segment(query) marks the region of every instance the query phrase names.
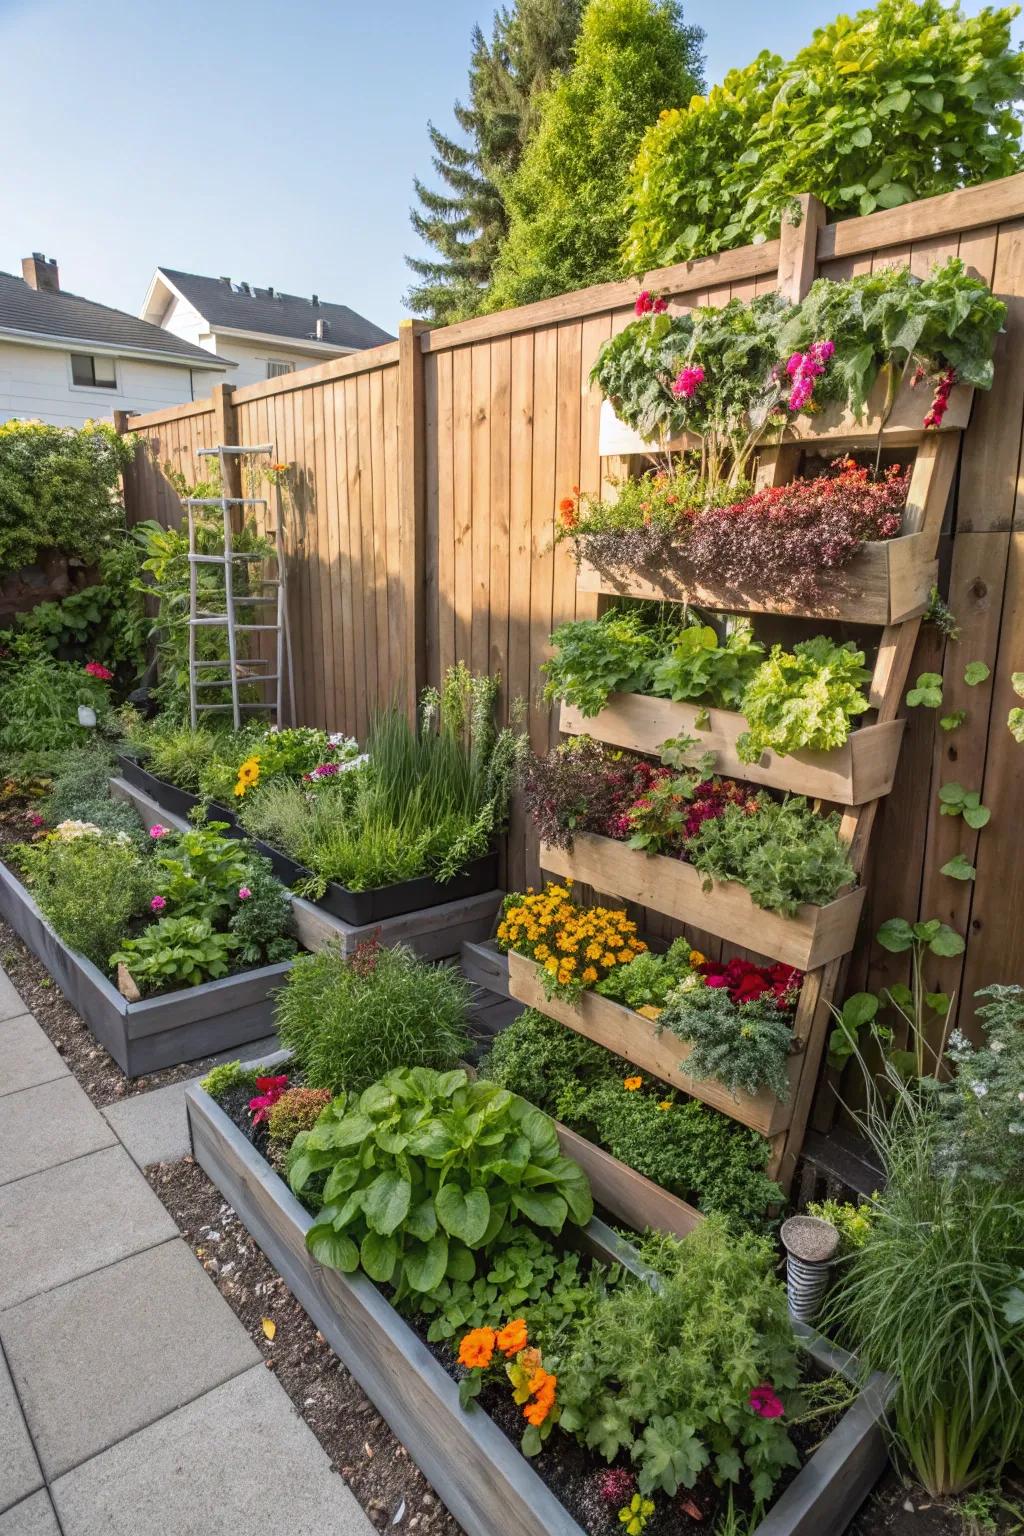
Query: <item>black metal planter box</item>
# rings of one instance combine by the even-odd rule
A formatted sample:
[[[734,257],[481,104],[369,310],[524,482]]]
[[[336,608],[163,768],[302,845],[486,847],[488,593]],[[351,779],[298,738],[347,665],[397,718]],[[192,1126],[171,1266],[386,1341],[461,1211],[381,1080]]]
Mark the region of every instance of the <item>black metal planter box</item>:
[[[312,1220],[281,1179],[221,1109],[197,1084],[188,1086],[186,1098],[193,1154],[403,1444],[468,1536],[586,1536],[578,1524],[508,1438],[482,1410],[462,1411],[456,1386],[425,1345],[364,1274],[345,1275],[320,1265],[307,1251],[304,1237]],[[758,1526],[756,1536],[839,1536],[886,1466],[887,1452],[880,1423],[885,1401],[885,1379],[875,1376]],[[826,1369],[851,1373],[855,1364],[810,1330],[802,1330],[807,1348]],[[600,1239],[587,1245],[599,1252]]]
[[[242,1045],[273,1034],[273,997],[289,968],[289,963],[268,966],[139,1002],[128,1002],[96,966],[65,944],[50,926],[28,892],[10,870],[0,864],[0,915],[51,973],[58,987],[127,1076],[133,1077]]]
[[[464,871],[445,883],[428,876],[357,892],[332,881],[315,904],[353,926],[361,926],[489,892],[498,885],[498,860],[496,850],[471,861]],[[119,754],[118,761],[123,777],[173,814],[187,818],[199,798],[150,774],[132,758]],[[275,877],[290,887],[310,877],[310,870],[272,846],[257,839],[250,839],[252,846],[270,861]],[[237,823],[234,812],[216,803],[209,803],[210,819],[229,821],[230,835],[244,838],[247,834]]]

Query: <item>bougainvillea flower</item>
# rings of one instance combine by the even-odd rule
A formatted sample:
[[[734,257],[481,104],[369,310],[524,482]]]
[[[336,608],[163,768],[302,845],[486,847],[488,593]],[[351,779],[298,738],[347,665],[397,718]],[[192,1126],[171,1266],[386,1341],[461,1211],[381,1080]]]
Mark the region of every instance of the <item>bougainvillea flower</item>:
[[[764,1383],[750,1390],[748,1401],[750,1408],[760,1417],[766,1419],[780,1418],[784,1413],[784,1405],[770,1383]]]

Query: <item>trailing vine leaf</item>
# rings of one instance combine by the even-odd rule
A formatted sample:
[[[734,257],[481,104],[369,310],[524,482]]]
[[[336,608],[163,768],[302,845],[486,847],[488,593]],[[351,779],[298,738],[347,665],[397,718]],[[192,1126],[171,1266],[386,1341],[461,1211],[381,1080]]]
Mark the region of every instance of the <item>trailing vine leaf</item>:
[[[987,825],[991,815],[991,811],[980,803],[980,794],[976,791],[967,791],[958,782],[944,784],[940,789],[938,795],[941,805],[940,814],[946,816],[962,815],[965,822],[973,829],[978,830]]]
[[[937,708],[941,706],[943,695],[943,680],[941,674],[927,672],[919,675],[915,685],[906,695],[906,703],[908,707],[920,707]]]
[[[954,711],[947,715],[941,716],[939,720],[940,727],[946,732],[950,732],[956,729],[963,723],[966,718],[967,711],[961,708]]]
[[[976,869],[963,854],[958,854],[942,866],[940,872],[952,878],[963,881],[972,880],[976,877]]]
[[[985,681],[990,675],[990,668],[982,661],[973,661],[967,664],[964,674],[964,680],[967,685],[973,687]]]
[[[963,938],[954,930],[938,919],[922,920],[912,924],[903,918],[892,918],[883,923],[876,935],[876,941],[892,954],[908,951],[915,943],[923,944],[932,954],[942,957],[953,957],[963,952],[965,945]]]
[[[1024,744],[1024,709],[1015,706],[1009,712],[1007,720],[1008,727],[1016,742]],[[1015,693],[1020,697],[1024,698],[1024,672],[1014,672],[1011,676],[1011,683]]]

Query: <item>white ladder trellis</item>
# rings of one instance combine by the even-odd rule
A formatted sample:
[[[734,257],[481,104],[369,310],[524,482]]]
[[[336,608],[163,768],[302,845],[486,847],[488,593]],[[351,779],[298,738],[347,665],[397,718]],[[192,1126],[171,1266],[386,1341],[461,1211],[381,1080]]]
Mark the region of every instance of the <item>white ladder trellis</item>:
[[[287,664],[290,702],[294,708],[294,683],[288,630],[283,499],[280,484],[274,479],[275,526],[262,531],[274,537],[274,575],[260,575],[245,584],[261,590],[237,592],[235,562],[264,563],[269,556],[234,549],[233,508],[270,507],[266,498],[227,495],[230,461],[246,456],[273,455],[274,444],[247,446],[221,444],[197,450],[197,456],[218,459],[222,494],[215,497],[186,497],[189,543],[189,696],[191,725],[195,728],[200,712],[223,710],[224,704],[199,702],[200,690],[229,688],[234,729],[240,728],[243,712],[268,712],[276,725],[282,724],[282,682]],[[223,521],[223,550],[219,554],[200,553],[196,540],[196,508],[220,508]],[[201,611],[199,573],[200,565],[220,566],[224,574],[225,611],[219,614]],[[201,659],[197,656],[199,628],[225,628],[228,657]],[[273,656],[239,657],[239,636],[252,633],[274,635]],[[274,623],[247,621],[239,622],[238,608],[257,607],[274,604]],[[241,700],[242,689],[270,686],[271,691],[255,703]],[[227,676],[200,677],[200,671],[227,668]]]

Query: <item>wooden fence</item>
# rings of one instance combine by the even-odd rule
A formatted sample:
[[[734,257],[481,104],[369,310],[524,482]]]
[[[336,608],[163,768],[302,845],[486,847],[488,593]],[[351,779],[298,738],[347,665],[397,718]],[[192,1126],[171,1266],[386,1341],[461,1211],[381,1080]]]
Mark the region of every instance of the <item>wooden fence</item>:
[[[217,442],[274,442],[277,456],[293,465],[288,543],[298,720],[362,734],[373,707],[394,697],[407,702],[457,658],[504,676],[507,695],[527,699],[530,739],[539,751],[558,738],[556,720],[541,699],[548,635],[559,622],[595,614],[595,597],[576,593],[574,558],[554,537],[557,503],[574,487],[599,488],[598,395],[587,377],[601,342],[628,323],[639,282],[608,284],[438,330],[407,322],[395,343],[253,387],[216,389],[213,399],[129,420],[146,442],[126,487],[130,517],[176,521],[181,511],[160,469],[167,462],[193,477],[195,448]],[[966,954],[930,967],[928,980],[966,998],[986,982],[1024,979],[1024,868],[1012,785],[1024,768],[1024,753],[1006,729],[1013,671],[1024,669],[1024,520],[1020,468],[1024,397],[1024,175],[841,223],[782,230],[780,239],[649,274],[643,283],[672,295],[672,309],[749,297],[774,287],[792,260],[813,260],[818,274],[839,278],[896,263],[924,276],[935,262],[957,254],[1008,303],[1007,333],[998,340],[995,390],[976,397],[943,539],[943,586],[961,627],[956,644],[925,626],[912,670],[944,673],[946,709],[966,708],[966,724],[950,736],[939,730],[935,711],[911,710],[897,781],[878,818],[864,919],[846,990],[878,987],[905,977],[906,965],[870,941],[880,923],[891,916],[939,917],[967,936]],[[936,789],[948,778],[981,791],[993,821],[976,835],[958,818],[940,817]],[[509,841],[507,880],[512,888],[537,879],[535,840],[518,816]],[[976,883],[951,880],[939,869],[958,850],[978,865]],[[974,689],[962,680],[966,662],[985,661],[992,676]]]

